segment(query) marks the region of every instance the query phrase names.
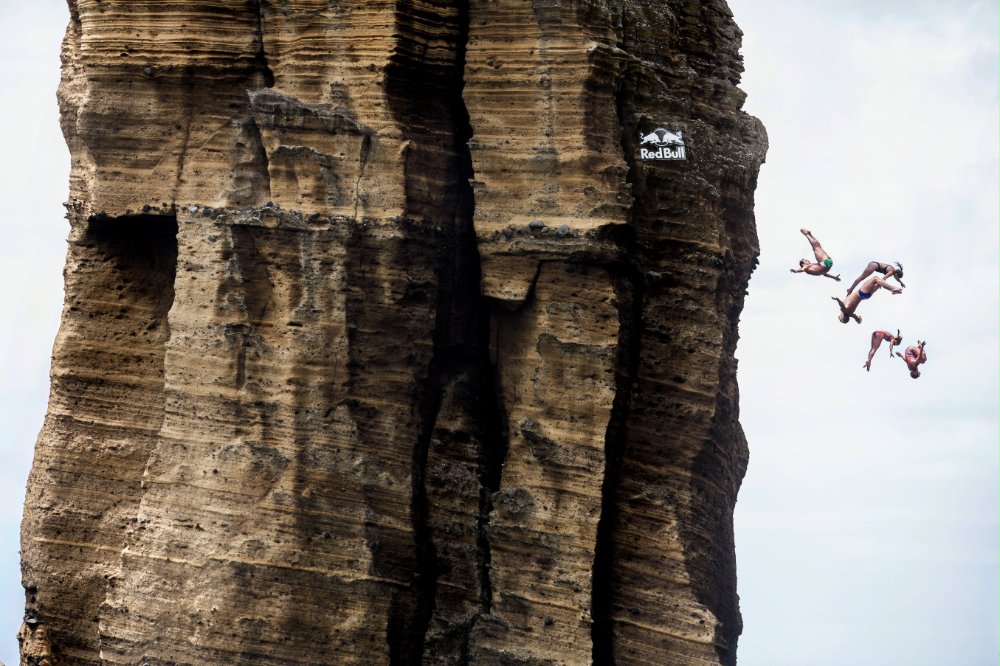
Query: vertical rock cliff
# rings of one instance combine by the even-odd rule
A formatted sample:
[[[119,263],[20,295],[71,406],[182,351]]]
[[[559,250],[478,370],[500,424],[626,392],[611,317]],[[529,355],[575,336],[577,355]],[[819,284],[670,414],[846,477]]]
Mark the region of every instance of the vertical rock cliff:
[[[59,101],[72,159],[65,308],[54,352],[49,411],[37,444],[22,528],[25,623],[21,630],[22,664],[75,665],[589,664],[733,665],[741,624],[736,594],[732,514],[748,451],[738,420],[735,349],[738,317],[757,252],[752,197],[767,141],[760,123],[742,112],[740,32],[723,0],[342,0],[71,0]],[[642,154],[651,136],[663,129],[681,136],[686,159],[650,160]]]

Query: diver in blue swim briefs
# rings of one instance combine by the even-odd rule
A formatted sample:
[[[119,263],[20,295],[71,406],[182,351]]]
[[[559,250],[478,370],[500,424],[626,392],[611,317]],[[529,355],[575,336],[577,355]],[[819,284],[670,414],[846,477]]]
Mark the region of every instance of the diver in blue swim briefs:
[[[856,290],[851,293],[846,297],[846,301],[843,301],[837,297],[830,297],[839,304],[841,311],[837,318],[842,322],[846,324],[851,318],[855,319],[857,323],[861,324],[862,318],[854,313],[861,301],[870,299],[873,294],[881,288],[884,288],[895,294],[903,293],[901,289],[890,284],[880,277],[873,276]]]
[[[839,281],[841,280],[840,275],[831,275],[829,272],[833,264],[832,260],[819,243],[812,235],[810,231],[806,229],[800,229],[800,231],[810,243],[814,252],[816,262],[812,262],[804,258],[799,261],[799,269],[789,269],[793,273],[805,273],[818,276],[824,276]]]

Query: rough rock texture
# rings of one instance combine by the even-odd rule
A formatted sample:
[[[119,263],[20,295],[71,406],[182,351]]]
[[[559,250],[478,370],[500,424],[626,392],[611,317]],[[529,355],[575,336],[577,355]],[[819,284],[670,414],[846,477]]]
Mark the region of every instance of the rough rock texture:
[[[65,309],[54,353],[50,405],[29,482],[22,533],[26,619],[21,631],[22,664],[270,664],[546,664],[733,664],[741,623],[736,596],[732,512],[748,454],[739,422],[734,352],[745,287],[758,254],[751,201],[766,142],[761,124],[741,111],[739,32],[723,0],[394,0],[70,0],[71,19],[63,47],[62,123],[72,154]],[[659,126],[684,133],[687,161],[640,160],[639,137]]]

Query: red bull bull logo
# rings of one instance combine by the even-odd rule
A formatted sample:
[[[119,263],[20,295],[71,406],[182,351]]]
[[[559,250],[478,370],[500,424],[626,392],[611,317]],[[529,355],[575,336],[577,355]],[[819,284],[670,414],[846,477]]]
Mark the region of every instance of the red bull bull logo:
[[[686,160],[685,146],[681,131],[673,132],[662,128],[658,128],[647,134],[640,133],[640,158],[646,160]]]

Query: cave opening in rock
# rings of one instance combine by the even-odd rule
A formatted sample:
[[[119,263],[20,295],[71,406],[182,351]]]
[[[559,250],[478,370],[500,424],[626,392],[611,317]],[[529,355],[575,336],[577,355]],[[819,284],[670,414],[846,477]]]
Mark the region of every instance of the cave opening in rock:
[[[173,301],[177,259],[177,219],[175,214],[141,214],[112,217],[98,214],[88,220],[87,230],[81,243],[81,270],[90,275],[88,291],[104,290],[103,296],[93,292],[89,316],[110,319],[106,335],[122,338],[141,338],[144,344],[151,345],[150,353],[157,358],[158,366],[154,372],[162,379],[163,365],[163,349],[168,337],[167,316]]]

